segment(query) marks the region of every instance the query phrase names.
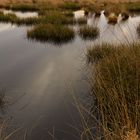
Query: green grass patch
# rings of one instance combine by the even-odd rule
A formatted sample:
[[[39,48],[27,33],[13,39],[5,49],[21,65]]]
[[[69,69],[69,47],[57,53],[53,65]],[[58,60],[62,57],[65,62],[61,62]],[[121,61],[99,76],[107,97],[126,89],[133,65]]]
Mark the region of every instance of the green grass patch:
[[[60,6],[61,9],[68,10],[77,10],[81,9],[81,7],[79,3],[77,2],[66,2],[61,5]]]
[[[62,43],[70,41],[74,38],[75,34],[72,28],[71,30],[69,27],[60,25],[47,24],[45,25],[38,25],[34,27],[33,28],[33,29],[27,31],[27,37],[30,39],[34,39],[39,41],[43,41],[43,42],[47,41],[55,43]]]
[[[84,17],[80,17],[82,18],[75,19],[75,23],[79,24],[79,25],[83,24],[87,24],[87,19]]]
[[[13,23],[19,25],[28,25],[43,24],[48,24],[46,23],[55,24],[74,24],[75,22],[74,18],[72,17],[66,17],[63,13],[58,11],[59,12],[55,11],[48,11],[48,12],[41,16],[36,17],[22,18],[17,17],[15,14],[4,14],[2,11],[0,14],[0,22],[8,22]]]
[[[83,28],[82,26],[79,30],[79,35],[84,39],[96,39],[99,35],[99,29],[97,27],[85,26]]]
[[[140,12],[140,3],[131,3],[127,5],[127,9],[131,12]]]
[[[140,135],[140,120],[139,122],[140,114],[140,44],[119,45],[113,45],[103,44],[94,46],[87,52],[88,60],[93,63],[93,67],[91,69],[92,74],[90,81],[92,89],[93,96],[96,101],[96,106],[98,109],[100,116],[100,122],[99,126],[103,136],[103,139],[107,140],[111,139],[112,140],[123,140],[123,136],[126,136],[130,131],[136,130],[136,134]],[[95,115],[97,114],[92,114]]]
[[[40,8],[36,5],[30,4],[15,4],[11,6],[10,9],[14,11],[20,11],[24,12],[29,11],[38,11],[39,9]]]
[[[73,24],[74,22],[74,18],[72,17],[66,17],[62,12],[56,11],[50,11],[46,12],[46,13],[43,17],[42,23],[43,22],[44,23],[59,24]]]
[[[9,22],[13,23],[17,20],[17,16],[16,15],[11,13],[5,14],[2,12],[0,12],[0,22]]]
[[[33,25],[40,24],[42,20],[42,18],[40,17],[29,17],[27,18],[17,18],[14,23],[18,25]]]

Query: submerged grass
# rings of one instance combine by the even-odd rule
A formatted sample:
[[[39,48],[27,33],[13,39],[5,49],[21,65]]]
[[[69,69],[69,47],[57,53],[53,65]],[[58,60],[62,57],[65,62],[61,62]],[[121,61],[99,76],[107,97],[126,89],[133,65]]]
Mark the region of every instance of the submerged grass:
[[[33,39],[45,42],[46,41],[48,41],[56,43],[61,43],[71,41],[74,37],[75,35],[73,29],[71,29],[65,26],[60,25],[46,24],[44,25],[38,25],[34,27],[32,28],[34,29],[32,29],[27,32],[27,36],[29,39]]]
[[[79,35],[84,39],[94,39],[98,37],[99,33],[99,29],[97,27],[87,26],[83,26],[85,27],[81,27],[79,30]]]
[[[135,140],[137,140],[140,135],[140,120],[139,122],[140,114],[140,44],[119,45],[121,46],[115,45],[103,44],[101,45],[97,45],[89,50],[87,55],[89,61],[93,64],[92,75],[90,81],[92,89],[92,93],[93,97],[96,101],[97,112],[92,115],[99,114],[98,118],[100,122],[99,130],[104,140],[125,140],[130,138],[134,135],[128,135],[135,131]]]

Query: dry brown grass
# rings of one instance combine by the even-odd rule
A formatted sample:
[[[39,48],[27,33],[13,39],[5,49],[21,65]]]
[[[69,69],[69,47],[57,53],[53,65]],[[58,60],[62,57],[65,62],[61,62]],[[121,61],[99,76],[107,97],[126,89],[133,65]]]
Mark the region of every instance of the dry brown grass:
[[[121,2],[121,3],[126,2],[137,2],[140,0],[99,0],[101,1],[95,0],[70,0],[68,1],[77,2],[81,4],[85,4],[90,3],[91,4],[98,3],[102,2],[100,3],[105,2],[110,2],[114,3]],[[34,1],[32,0],[0,0],[0,4],[15,3],[31,3]],[[37,2],[42,3],[42,2],[45,3],[59,4],[64,2],[68,0],[37,0]]]
[[[88,52],[89,62],[95,62],[93,66],[91,79],[91,83],[93,98],[97,100],[94,106],[97,106],[101,124],[99,127],[102,126],[101,130],[104,140],[138,140],[138,135],[140,135],[140,120],[139,122],[140,114],[140,89],[139,91],[140,83],[140,52],[140,44],[133,44],[116,46],[114,45],[102,44],[104,45],[99,45],[95,46],[90,50]],[[97,112],[93,112],[93,116],[97,114]]]

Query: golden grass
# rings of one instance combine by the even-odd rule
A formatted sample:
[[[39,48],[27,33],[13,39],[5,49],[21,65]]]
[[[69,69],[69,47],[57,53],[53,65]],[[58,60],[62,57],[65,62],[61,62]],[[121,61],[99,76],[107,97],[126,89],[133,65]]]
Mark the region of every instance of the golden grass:
[[[105,140],[138,140],[138,135],[140,135],[140,120],[139,122],[140,114],[140,58],[140,44],[119,45],[112,45],[105,44],[101,45],[94,46],[91,50],[88,51],[88,56],[93,64],[92,75],[90,81],[92,89],[92,94],[94,99],[96,99],[96,103],[95,105],[99,110],[92,115],[95,115],[98,113],[98,117],[100,122],[100,131],[102,135]]]

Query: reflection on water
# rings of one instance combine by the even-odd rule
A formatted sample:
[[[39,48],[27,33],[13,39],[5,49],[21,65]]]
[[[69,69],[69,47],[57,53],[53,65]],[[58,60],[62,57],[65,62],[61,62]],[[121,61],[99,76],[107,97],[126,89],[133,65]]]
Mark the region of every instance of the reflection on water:
[[[77,124],[80,120],[80,116],[75,108],[73,99],[73,95],[80,97],[81,100],[86,98],[89,91],[88,85],[85,80],[85,55],[86,47],[92,44],[97,43],[104,42],[117,43],[129,41],[137,41],[138,37],[136,33],[136,27],[140,21],[140,17],[130,17],[128,21],[124,22],[120,21],[119,23],[114,26],[107,23],[107,20],[103,14],[102,14],[100,18],[94,18],[94,16],[90,16],[88,20],[88,24],[92,26],[98,26],[100,29],[100,36],[98,39],[91,41],[84,41],[77,35],[74,41],[60,46],[55,48],[53,44],[30,41],[26,38],[27,27],[20,27],[12,26],[8,24],[1,24],[0,29],[6,29],[0,31],[0,85],[7,89],[7,95],[12,103],[7,110],[7,114],[1,114],[1,117],[9,117],[13,118],[13,123],[12,127],[16,128],[21,127],[28,130],[28,136],[29,140],[48,139],[46,140],[52,139],[48,132],[55,132],[55,137],[59,140],[63,139],[70,140],[76,140],[80,138],[79,132],[75,131],[75,128],[82,128]],[[76,24],[75,29],[79,28]],[[17,139],[20,140],[19,135]]]
[[[10,30],[14,28],[16,26],[9,24],[0,23],[0,32],[7,30]]]

